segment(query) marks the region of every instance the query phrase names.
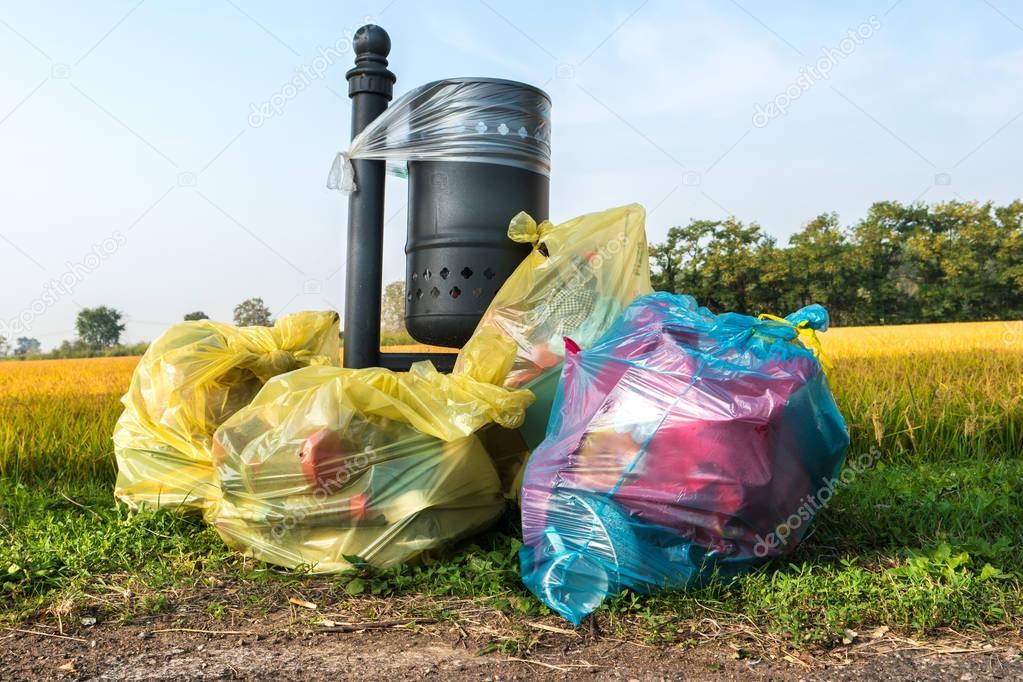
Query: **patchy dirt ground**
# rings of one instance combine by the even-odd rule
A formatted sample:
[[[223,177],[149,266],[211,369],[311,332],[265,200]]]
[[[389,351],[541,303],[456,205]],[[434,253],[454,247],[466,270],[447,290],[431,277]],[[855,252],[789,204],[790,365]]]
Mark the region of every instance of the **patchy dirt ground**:
[[[454,625],[416,627],[414,631],[391,630],[342,633],[284,632],[260,635],[252,634],[169,631],[167,627],[147,630],[137,626],[95,626],[68,639],[13,632],[2,643],[0,678],[9,679],[142,680],[168,679],[197,680],[268,680],[272,679],[321,680],[420,680],[426,678],[467,680],[532,679],[654,680],[669,679],[731,680],[758,679],[776,680],[933,679],[970,680],[1023,679],[1023,665],[1018,656],[1007,656],[1004,650],[937,654],[929,651],[892,650],[874,655],[845,653],[809,663],[781,658],[737,658],[733,648],[716,644],[679,647],[653,648],[613,639],[576,640],[554,635],[549,643],[523,657],[497,653],[483,654],[466,647]]]
[[[1016,633],[981,636],[952,635],[923,642],[893,635],[883,628],[836,649],[797,652],[749,629],[724,628],[713,622],[692,623],[692,638],[653,646],[629,634],[627,625],[599,621],[576,631],[555,618],[508,617],[496,611],[479,608],[466,601],[400,605],[396,611],[389,601],[354,600],[327,608],[295,597],[259,614],[233,611],[212,616],[189,601],[151,616],[133,618],[131,623],[105,622],[102,616],[76,614],[52,615],[0,629],[0,679],[133,680],[395,680],[447,679],[466,680],[582,679],[587,680],[795,680],[930,679],[971,680],[1023,679],[1022,641]]]

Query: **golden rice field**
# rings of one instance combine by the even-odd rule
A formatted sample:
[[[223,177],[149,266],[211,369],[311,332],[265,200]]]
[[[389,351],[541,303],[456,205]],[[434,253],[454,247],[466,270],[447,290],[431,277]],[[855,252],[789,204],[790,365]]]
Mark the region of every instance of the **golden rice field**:
[[[983,322],[971,323],[838,328],[821,335],[825,350],[834,363],[830,381],[851,428],[854,452],[876,446],[888,457],[906,455],[931,459],[968,455],[1019,456],[1023,439],[1023,322]],[[114,471],[110,435],[120,410],[119,397],[126,389],[137,358],[100,358],[92,359],[0,362],[0,477],[29,481],[80,481],[84,478],[112,481]]]
[[[85,359],[0,362],[0,478],[30,481],[62,481],[71,482],[99,478],[112,481],[114,470],[111,436],[114,424],[121,411],[119,400],[128,387],[138,357],[113,357]]]
[[[853,436],[853,452],[876,445],[886,455],[906,454],[940,460],[952,456],[988,455],[1017,457],[1023,455],[1023,322],[980,322],[966,323],[839,328],[821,335],[824,349],[835,361],[831,384]]]
[[[831,377],[834,391],[850,425],[854,449],[876,445],[887,453],[904,453],[937,458],[968,452],[1019,455],[1023,438],[1023,322],[978,322],[967,323],[837,328],[821,335],[822,343],[835,365]],[[113,450],[108,440],[120,411],[119,398],[125,391],[138,358],[97,358],[93,359],[0,362],[0,475],[13,479],[73,481],[85,476],[113,480]]]

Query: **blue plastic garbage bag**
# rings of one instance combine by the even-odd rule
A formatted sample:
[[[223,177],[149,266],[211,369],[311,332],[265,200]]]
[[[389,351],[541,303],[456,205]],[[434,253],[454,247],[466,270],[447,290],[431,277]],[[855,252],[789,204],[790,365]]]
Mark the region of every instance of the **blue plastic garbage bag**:
[[[688,296],[657,293],[637,298],[592,348],[581,352],[567,339],[565,365],[545,440],[531,455],[524,474],[521,501],[524,547],[519,551],[524,582],[540,599],[571,622],[578,623],[608,596],[627,588],[642,593],[689,586],[712,575],[735,576],[765,558],[789,553],[805,534],[816,513],[830,497],[848,445],[847,428],[829,389],[816,332],[828,329],[827,311],[815,304],[783,318],[712,313]]]

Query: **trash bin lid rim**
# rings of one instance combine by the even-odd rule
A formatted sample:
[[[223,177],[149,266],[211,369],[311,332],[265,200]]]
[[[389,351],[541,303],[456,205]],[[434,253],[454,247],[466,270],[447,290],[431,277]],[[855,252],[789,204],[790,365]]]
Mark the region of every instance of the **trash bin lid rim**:
[[[533,91],[546,99],[549,104],[551,103],[551,97],[547,92],[536,86],[528,83],[506,79],[487,77],[474,77],[465,76],[461,77],[456,77],[444,78],[429,82],[419,87],[424,90],[432,86],[448,83],[476,83],[497,84],[506,85]]]

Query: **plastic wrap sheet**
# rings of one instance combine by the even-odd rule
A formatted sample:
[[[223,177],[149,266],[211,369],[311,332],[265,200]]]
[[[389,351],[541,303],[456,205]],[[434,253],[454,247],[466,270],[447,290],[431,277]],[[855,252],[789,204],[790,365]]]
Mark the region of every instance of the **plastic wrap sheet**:
[[[522,84],[492,79],[447,79],[424,85],[409,92],[396,101],[353,139],[350,148],[336,156],[328,178],[327,187],[348,192],[355,191],[357,181],[351,159],[385,160],[403,166],[405,162],[430,160],[482,162],[513,166],[548,175],[550,170],[550,100],[542,91]]]

